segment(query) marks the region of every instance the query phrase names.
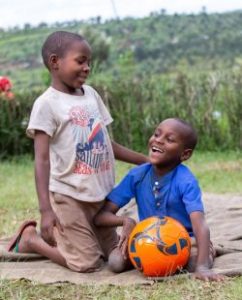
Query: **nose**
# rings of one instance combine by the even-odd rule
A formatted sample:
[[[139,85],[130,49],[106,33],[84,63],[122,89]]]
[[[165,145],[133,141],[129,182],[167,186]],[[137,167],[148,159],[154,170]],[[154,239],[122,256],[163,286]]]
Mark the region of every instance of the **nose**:
[[[90,68],[91,68],[89,64],[87,63],[85,63],[83,67],[83,70],[86,72],[90,72]]]
[[[160,136],[155,136],[155,141],[160,144],[163,144],[164,143],[164,139],[163,135],[158,135]]]

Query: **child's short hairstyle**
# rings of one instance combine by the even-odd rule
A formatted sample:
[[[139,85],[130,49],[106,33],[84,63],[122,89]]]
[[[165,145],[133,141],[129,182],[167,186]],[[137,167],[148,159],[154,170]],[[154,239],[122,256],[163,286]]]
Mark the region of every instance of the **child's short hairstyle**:
[[[177,118],[175,118],[175,120],[182,124],[185,130],[183,135],[184,139],[184,147],[187,148],[194,150],[196,146],[198,139],[198,138],[197,134],[195,130],[191,124],[181,119]]]
[[[68,49],[69,49],[70,44],[74,42],[75,41],[81,41],[85,40],[84,37],[78,34],[64,31],[56,31],[49,35],[45,41],[42,47],[42,55],[43,61],[46,67],[49,69],[49,59],[50,55],[55,54],[59,56],[59,57],[63,57]]]

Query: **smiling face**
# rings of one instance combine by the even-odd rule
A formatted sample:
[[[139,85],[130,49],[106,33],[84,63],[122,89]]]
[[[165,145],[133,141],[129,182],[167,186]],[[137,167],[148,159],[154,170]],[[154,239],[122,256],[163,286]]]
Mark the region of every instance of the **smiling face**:
[[[52,77],[52,86],[58,90],[67,93],[72,94],[76,94],[78,89],[80,90],[82,85],[84,84],[89,74],[90,70],[91,53],[91,49],[88,43],[84,40],[81,41],[77,40],[72,42],[67,46],[69,47],[65,52],[62,58],[55,54],[51,55],[50,60],[50,65]]]
[[[178,120],[174,119],[167,119],[159,124],[154,133],[151,137],[149,141],[149,155],[150,161],[154,166],[156,173],[162,175],[171,170],[183,161],[188,159],[192,153],[192,149],[190,149],[185,146],[186,142],[186,138],[188,134],[187,126]]]

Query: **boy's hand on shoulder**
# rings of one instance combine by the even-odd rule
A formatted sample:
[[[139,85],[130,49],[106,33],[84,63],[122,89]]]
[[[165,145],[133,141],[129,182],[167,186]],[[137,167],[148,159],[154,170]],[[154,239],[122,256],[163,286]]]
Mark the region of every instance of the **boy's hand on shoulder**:
[[[50,246],[55,247],[56,247],[56,241],[54,237],[54,227],[58,227],[59,230],[62,230],[62,228],[57,217],[52,209],[51,209],[41,212],[41,235],[45,242],[49,244]]]
[[[206,267],[200,267],[196,269],[192,276],[193,276],[193,278],[205,281],[223,281],[225,280],[225,276],[218,274],[214,272],[210,269]]]
[[[119,242],[118,247],[120,248],[121,252],[125,259],[127,259],[128,255],[128,243],[129,237],[132,231],[136,224],[136,221],[133,219],[128,217],[124,217],[123,222],[123,226]]]

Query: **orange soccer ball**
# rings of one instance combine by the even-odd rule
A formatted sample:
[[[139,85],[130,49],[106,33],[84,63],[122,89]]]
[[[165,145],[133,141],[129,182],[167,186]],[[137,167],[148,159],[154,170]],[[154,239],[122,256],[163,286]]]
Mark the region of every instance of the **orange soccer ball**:
[[[130,234],[128,249],[130,259],[135,268],[142,272],[145,276],[156,277],[168,276],[173,274],[184,266],[185,266],[189,258],[191,245],[190,236],[184,226],[174,219],[170,217],[159,218],[157,217],[150,217],[138,223]]]

